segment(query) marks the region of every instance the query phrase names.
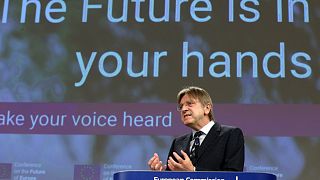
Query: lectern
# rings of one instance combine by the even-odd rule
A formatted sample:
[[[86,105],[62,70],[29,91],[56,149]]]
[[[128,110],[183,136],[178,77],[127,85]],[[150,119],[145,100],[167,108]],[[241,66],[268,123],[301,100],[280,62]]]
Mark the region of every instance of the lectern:
[[[157,171],[121,171],[123,172],[118,172],[114,174],[114,180],[276,180],[276,176],[271,174],[265,173],[242,172],[199,172],[201,171],[193,172],[185,172]]]

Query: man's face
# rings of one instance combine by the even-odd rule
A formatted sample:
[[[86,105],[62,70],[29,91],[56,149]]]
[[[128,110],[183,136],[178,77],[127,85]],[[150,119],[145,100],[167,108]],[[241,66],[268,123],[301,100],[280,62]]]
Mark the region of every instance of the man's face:
[[[211,106],[204,106],[200,103],[198,99],[195,99],[190,96],[187,94],[183,96],[179,104],[180,111],[181,115],[181,119],[184,124],[185,125],[194,129],[197,129],[202,127],[202,124],[209,120],[208,115],[210,111]]]

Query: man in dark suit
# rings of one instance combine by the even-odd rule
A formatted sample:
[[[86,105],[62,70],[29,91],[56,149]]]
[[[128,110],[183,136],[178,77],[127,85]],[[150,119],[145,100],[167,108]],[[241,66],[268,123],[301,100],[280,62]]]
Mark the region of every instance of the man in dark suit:
[[[177,96],[178,106],[178,110],[181,114],[181,119],[184,124],[192,129],[192,133],[174,139],[168,155],[167,164],[165,165],[160,161],[160,157],[155,153],[153,157],[149,160],[148,164],[151,170],[156,170],[160,171],[164,170],[181,171],[243,171],[244,161],[244,138],[241,129],[229,126],[221,125],[214,121],[212,110],[213,104],[210,96],[204,89],[197,87],[187,87],[180,91]]]

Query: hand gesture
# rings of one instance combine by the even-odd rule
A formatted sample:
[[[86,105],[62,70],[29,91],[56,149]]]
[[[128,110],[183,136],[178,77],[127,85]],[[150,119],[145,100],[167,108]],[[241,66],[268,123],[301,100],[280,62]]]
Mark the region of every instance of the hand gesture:
[[[154,155],[148,162],[148,164],[151,170],[160,171],[162,171],[166,169],[166,165],[163,165],[161,160],[160,162],[160,159],[157,153],[154,153]]]
[[[175,161],[170,155],[168,162],[168,166],[170,170],[175,171],[194,171],[195,169],[195,168],[192,163],[190,159],[186,153],[182,150],[181,151],[183,158],[179,156],[176,152],[173,152],[173,154],[177,161]]]

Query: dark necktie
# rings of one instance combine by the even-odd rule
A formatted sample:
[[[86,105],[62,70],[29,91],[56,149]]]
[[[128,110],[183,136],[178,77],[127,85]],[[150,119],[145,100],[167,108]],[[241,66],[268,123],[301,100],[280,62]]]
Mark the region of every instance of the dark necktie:
[[[192,163],[194,166],[198,157],[198,152],[200,144],[200,140],[199,137],[203,134],[205,134],[201,131],[199,131],[195,133],[193,138],[194,140],[193,146],[192,146],[190,154],[190,158],[192,162]]]

